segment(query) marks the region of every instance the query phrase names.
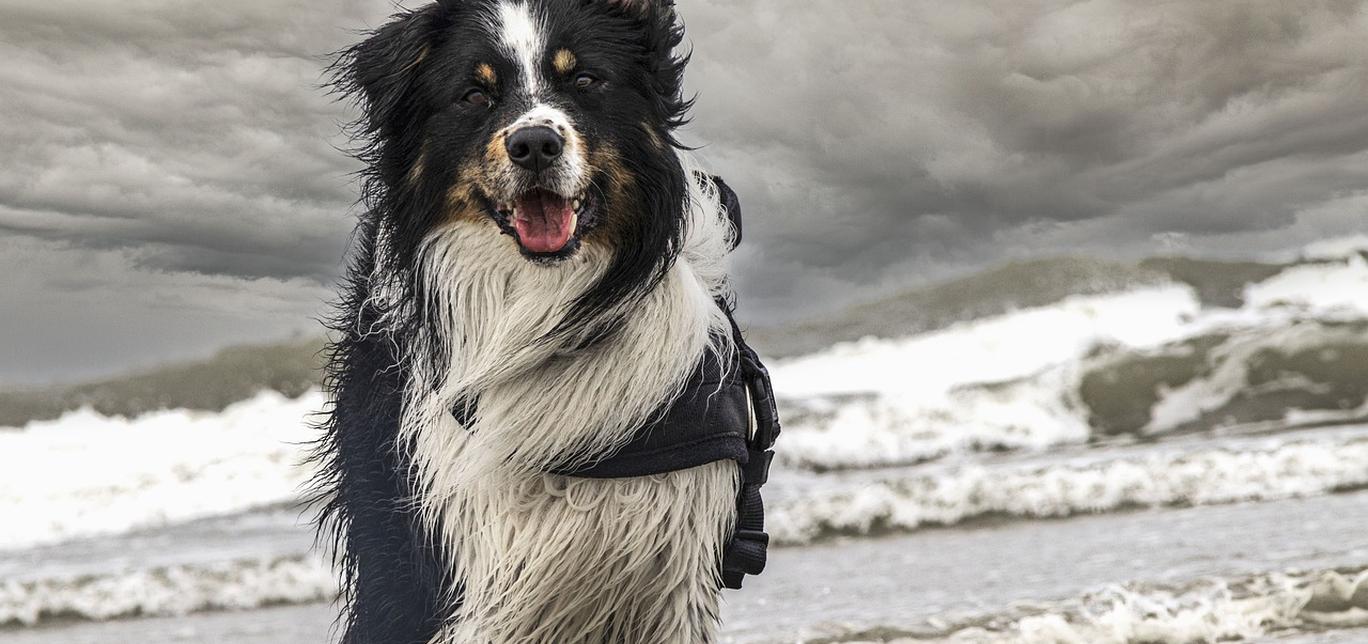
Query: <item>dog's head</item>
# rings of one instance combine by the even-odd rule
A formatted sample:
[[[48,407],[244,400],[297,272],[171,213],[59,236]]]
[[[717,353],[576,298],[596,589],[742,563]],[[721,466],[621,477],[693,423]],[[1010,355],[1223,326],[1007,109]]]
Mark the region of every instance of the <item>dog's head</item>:
[[[413,247],[435,229],[461,219],[497,228],[508,234],[509,261],[534,261],[552,266],[575,255],[585,244],[604,244],[614,259],[594,297],[608,301],[638,287],[660,271],[680,241],[685,182],[672,133],[689,105],[680,95],[685,58],[673,53],[683,36],[670,0],[442,0],[436,4],[401,14],[342,55],[337,66],[342,87],[362,103],[370,198],[379,199],[395,241]]]

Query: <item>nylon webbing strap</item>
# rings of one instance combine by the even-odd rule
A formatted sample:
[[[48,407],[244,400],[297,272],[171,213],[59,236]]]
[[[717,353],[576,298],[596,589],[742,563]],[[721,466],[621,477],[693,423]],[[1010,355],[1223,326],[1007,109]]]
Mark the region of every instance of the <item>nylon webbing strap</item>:
[[[745,343],[739,328],[728,307],[722,304],[731,321],[736,347],[740,355],[742,375],[749,390],[755,425],[747,440],[748,460],[741,466],[741,479],[737,502],[736,528],[731,540],[725,549],[722,564],[722,578],[725,588],[741,589],[745,575],[758,575],[765,569],[769,539],[764,527],[764,506],[761,489],[766,482],[774,454],[772,448],[781,430],[769,374],[755,352]]]

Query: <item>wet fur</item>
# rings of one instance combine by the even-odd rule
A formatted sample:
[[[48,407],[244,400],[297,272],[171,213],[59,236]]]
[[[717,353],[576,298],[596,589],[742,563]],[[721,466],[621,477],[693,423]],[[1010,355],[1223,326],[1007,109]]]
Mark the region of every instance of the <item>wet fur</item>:
[[[710,642],[717,638],[718,561],[733,520],[738,471],[730,461],[654,477],[599,481],[547,474],[600,459],[630,439],[630,432],[676,395],[703,352],[731,352],[727,319],[714,302],[726,294],[724,258],[733,233],[710,182],[677,150],[670,133],[688,108],[678,90],[684,61],[672,56],[681,34],[668,3],[600,0],[533,0],[548,19],[571,20],[622,51],[587,53],[616,63],[623,97],[597,112],[566,110],[585,133],[585,156],[603,200],[602,220],[571,253],[551,261],[528,261],[484,207],[489,150],[502,122],[475,128],[439,86],[465,61],[474,75],[487,76],[452,39],[477,37],[494,2],[453,0],[400,15],[338,59],[339,88],[359,103],[358,155],[366,164],[363,217],[335,321],[328,385],[334,399],[317,452],[321,534],[333,545],[343,582],[342,642]],[[471,426],[461,428],[449,410],[468,404]]]

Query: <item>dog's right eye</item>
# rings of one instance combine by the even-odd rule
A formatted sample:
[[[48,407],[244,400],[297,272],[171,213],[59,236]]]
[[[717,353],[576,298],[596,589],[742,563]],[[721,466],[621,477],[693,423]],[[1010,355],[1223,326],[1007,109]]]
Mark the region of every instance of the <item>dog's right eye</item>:
[[[480,89],[471,89],[462,97],[462,101],[474,105],[482,107],[488,107],[491,103],[491,99],[487,93]]]
[[[582,72],[574,77],[574,83],[576,88],[582,90],[594,89],[603,83],[602,79],[588,72]]]

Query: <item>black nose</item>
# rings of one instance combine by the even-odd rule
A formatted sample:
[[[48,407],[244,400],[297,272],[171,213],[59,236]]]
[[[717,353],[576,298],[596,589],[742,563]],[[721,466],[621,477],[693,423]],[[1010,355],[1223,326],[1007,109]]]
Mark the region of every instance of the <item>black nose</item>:
[[[519,128],[507,137],[506,144],[507,153],[512,161],[523,168],[537,172],[545,170],[563,153],[564,139],[553,129],[541,126]]]

